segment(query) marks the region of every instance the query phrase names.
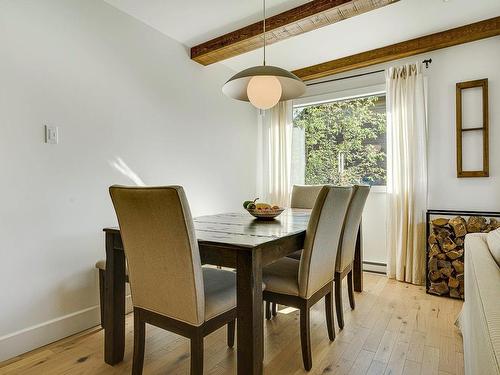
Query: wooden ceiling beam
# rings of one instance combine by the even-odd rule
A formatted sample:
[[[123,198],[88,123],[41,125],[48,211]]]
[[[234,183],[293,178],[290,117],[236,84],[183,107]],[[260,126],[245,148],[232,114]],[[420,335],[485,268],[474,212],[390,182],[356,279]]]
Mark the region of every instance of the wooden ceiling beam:
[[[371,10],[399,1],[400,0],[313,0],[302,5],[266,19],[266,43],[270,44],[328,25],[332,24]],[[263,20],[211,40],[191,48],[191,58],[203,65],[208,65],[232,57],[254,50],[263,46]]]
[[[312,80],[335,74],[403,58],[448,47],[500,35],[500,17],[495,17],[490,19],[428,35],[376,49],[333,60],[293,71],[293,73],[305,81]]]

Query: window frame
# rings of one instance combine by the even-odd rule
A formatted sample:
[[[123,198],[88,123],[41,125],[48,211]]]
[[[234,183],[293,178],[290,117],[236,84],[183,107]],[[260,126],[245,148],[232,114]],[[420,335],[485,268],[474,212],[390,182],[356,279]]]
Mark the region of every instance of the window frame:
[[[386,88],[385,84],[375,85],[355,88],[344,90],[334,91],[311,95],[309,96],[303,96],[292,101],[292,110],[296,108],[304,107],[338,101],[353,99],[361,97],[371,96],[384,94],[386,97]],[[371,187],[371,193],[386,193],[387,189],[386,185],[377,185]]]

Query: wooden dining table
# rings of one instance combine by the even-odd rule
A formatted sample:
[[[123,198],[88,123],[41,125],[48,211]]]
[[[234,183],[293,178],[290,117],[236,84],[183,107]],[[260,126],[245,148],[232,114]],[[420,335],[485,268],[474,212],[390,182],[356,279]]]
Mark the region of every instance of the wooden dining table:
[[[277,219],[268,221],[256,220],[246,212],[227,213],[194,218],[194,224],[202,263],[234,268],[237,276],[237,374],[258,374],[263,373],[263,313],[262,290],[262,271],[263,267],[295,251],[302,249],[311,210],[287,209]],[[125,286],[126,281],[125,258],[119,228],[104,228],[106,252],[105,289],[104,300],[105,362],[111,365],[117,364],[123,360],[125,343]],[[362,260],[361,232],[359,230],[354,267],[354,289],[358,292],[362,291]]]

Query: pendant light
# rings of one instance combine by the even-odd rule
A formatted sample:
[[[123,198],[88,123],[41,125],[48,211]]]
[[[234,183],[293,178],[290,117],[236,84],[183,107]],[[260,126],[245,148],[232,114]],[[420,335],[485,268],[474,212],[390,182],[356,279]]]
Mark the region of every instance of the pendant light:
[[[263,53],[263,65],[251,67],[236,74],[227,81],[222,89],[223,93],[231,98],[243,101],[248,101],[257,108],[265,110],[273,107],[279,102],[299,97],[304,93],[306,87],[302,80],[292,73],[284,69],[278,67],[266,65],[266,9],[265,0],[263,0],[263,36],[264,40]]]

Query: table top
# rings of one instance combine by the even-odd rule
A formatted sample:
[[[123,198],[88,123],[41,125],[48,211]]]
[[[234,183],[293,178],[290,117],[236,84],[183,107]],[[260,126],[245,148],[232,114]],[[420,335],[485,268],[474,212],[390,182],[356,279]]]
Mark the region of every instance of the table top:
[[[194,223],[198,242],[222,243],[242,247],[255,247],[268,242],[284,237],[304,232],[306,230],[310,215],[310,210],[287,209],[279,216],[273,220],[258,220],[253,217],[248,212],[228,213],[198,217],[194,219]]]
[[[203,216],[194,218],[194,224],[199,245],[200,244],[208,243],[213,244],[221,244],[252,248],[256,247],[271,241],[305,232],[309,219],[311,210],[299,209],[287,209],[279,216],[273,220],[258,220],[254,218],[246,211]],[[118,228],[105,228],[104,232],[118,232]]]

